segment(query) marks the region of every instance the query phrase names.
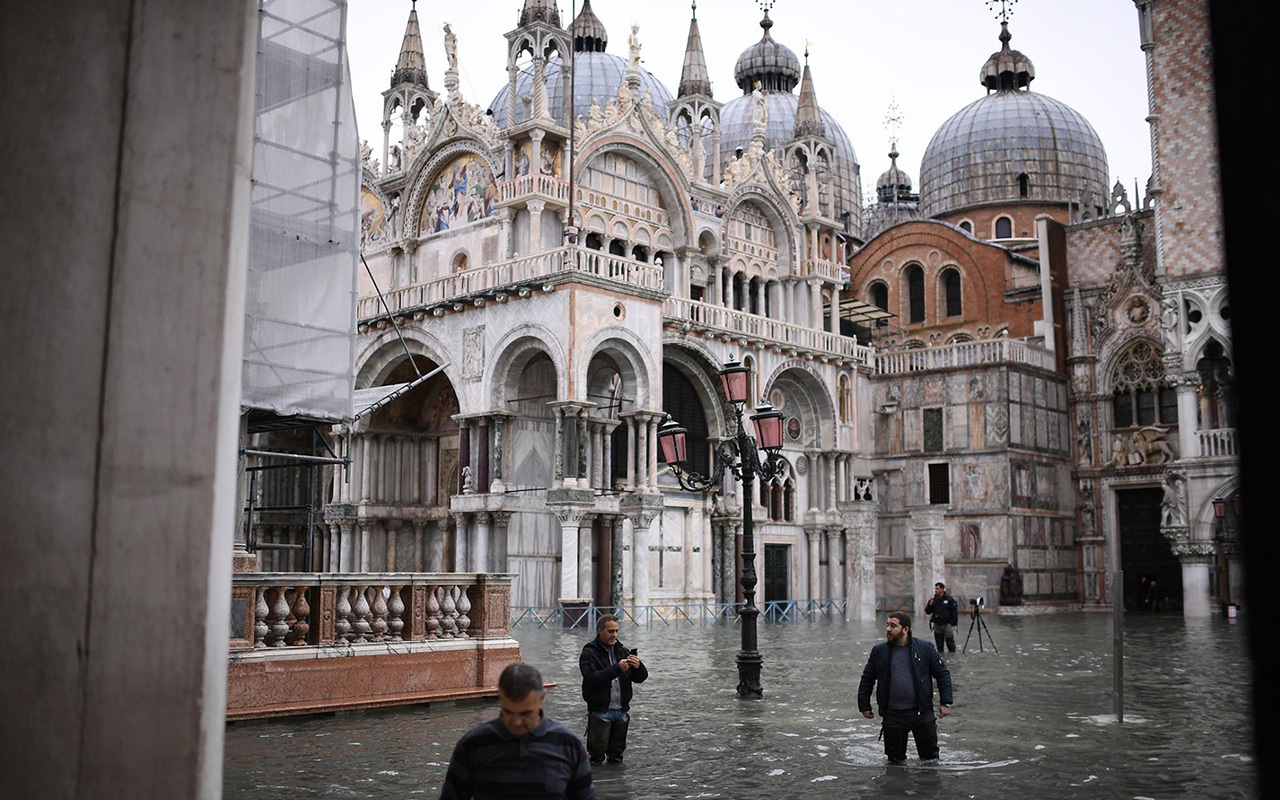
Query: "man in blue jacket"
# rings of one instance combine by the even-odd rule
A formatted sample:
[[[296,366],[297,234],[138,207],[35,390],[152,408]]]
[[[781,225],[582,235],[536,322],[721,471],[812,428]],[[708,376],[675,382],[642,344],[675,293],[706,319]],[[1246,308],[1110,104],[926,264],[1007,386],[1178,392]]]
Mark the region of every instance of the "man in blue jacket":
[[[632,683],[643,683],[649,675],[635,650],[630,650],[618,641],[619,619],[613,615],[603,615],[598,620],[596,637],[585,645],[580,656],[580,670],[583,676],[582,695],[588,706],[587,745],[591,763],[598,764],[608,759],[610,763],[622,763],[629,724],[629,704],[632,697]]]
[[[877,703],[881,717],[885,752],[891,764],[905,763],[908,731],[913,735],[918,755],[922,760],[939,758],[937,727],[933,712],[933,680],[937,681],[940,701],[939,714],[945,717],[950,713],[953,698],[950,674],[935,646],[911,636],[911,617],[903,612],[894,612],[889,615],[886,630],[886,641],[873,648],[863,672],[858,691],[858,707],[865,717],[874,718],[870,702],[873,685],[876,689]]]

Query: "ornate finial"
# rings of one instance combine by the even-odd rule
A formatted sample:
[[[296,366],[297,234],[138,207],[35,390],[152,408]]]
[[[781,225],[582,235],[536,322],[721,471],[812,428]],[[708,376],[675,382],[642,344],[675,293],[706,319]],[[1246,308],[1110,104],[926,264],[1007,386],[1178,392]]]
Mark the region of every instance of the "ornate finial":
[[[808,64],[810,44],[810,41],[806,39],[805,44],[805,48],[804,53],[806,67]]]
[[[696,0],[691,3],[692,15],[692,19],[696,19]]]
[[[884,122],[885,127],[889,129],[890,133],[890,143],[892,152],[891,157],[896,157],[899,125],[903,122],[904,118],[900,108],[895,99],[892,98],[885,115]]]
[[[994,17],[1006,25],[1013,14],[1013,8],[1018,0],[984,0],[988,9],[994,13]],[[999,10],[997,12],[997,5]]]

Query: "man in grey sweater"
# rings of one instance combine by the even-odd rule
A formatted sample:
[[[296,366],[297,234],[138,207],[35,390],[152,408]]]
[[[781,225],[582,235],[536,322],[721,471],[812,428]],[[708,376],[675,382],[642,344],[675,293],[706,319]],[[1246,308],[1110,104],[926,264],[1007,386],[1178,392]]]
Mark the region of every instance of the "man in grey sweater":
[[[874,718],[870,703],[873,686],[876,691],[886,755],[892,765],[905,762],[908,731],[914,738],[920,759],[936,759],[939,755],[937,728],[933,712],[933,681],[937,681],[940,701],[939,715],[945,717],[950,713],[953,697],[949,672],[935,646],[911,636],[911,617],[903,612],[892,612],[886,626],[886,641],[873,648],[863,672],[858,691],[858,707],[865,717]]]

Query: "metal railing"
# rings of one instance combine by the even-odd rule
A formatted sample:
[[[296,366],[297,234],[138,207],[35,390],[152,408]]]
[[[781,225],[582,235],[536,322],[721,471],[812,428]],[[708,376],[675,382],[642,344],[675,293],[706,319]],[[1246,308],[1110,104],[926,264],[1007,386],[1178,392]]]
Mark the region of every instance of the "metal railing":
[[[869,364],[873,350],[860,344],[854,338],[842,336],[825,331],[804,327],[717,305],[678,297],[668,297],[664,305],[664,316],[669,322],[690,324],[706,330],[744,336],[826,354],[833,354],[858,364]]]
[[[565,246],[541,253],[454,273],[422,283],[386,291],[383,296],[391,313],[443,303],[454,299],[568,273],[588,274],[629,286],[655,290],[663,289],[663,274],[660,266],[577,246]],[[385,315],[377,295],[359,299],[358,318],[364,320]]]
[[[876,374],[893,374],[1001,363],[1020,363],[1051,371],[1056,368],[1054,354],[1048,350],[1021,340],[1000,338],[906,350],[878,353],[875,357]]]
[[[580,608],[556,606],[512,606],[509,628],[552,629],[564,627],[578,627],[594,629],[600,616],[615,614],[624,626],[639,627],[695,627],[713,624],[730,624],[739,622],[742,603],[714,603],[680,603],[621,606],[589,606]],[[788,600],[766,601],[760,605],[760,618],[766,622],[781,623],[844,618],[849,604],[845,597],[832,600]],[[885,598],[878,598],[876,604],[877,613],[885,608]]]

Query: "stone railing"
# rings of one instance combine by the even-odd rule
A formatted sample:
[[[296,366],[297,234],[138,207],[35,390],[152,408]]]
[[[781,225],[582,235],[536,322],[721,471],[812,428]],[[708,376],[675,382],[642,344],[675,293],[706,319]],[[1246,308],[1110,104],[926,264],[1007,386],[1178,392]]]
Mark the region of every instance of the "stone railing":
[[[391,313],[433,305],[469,295],[497,290],[507,286],[568,273],[584,273],[631,286],[654,290],[663,289],[662,267],[577,246],[565,246],[541,253],[454,273],[423,283],[385,291],[384,296]],[[360,298],[357,318],[364,320],[382,316],[386,313],[377,295]]]
[[[241,573],[233,576],[233,608],[230,647],[231,651],[375,643],[506,637],[511,575],[474,573]]]
[[[541,195],[562,202],[567,202],[569,194],[567,182],[552,175],[538,174],[521,175],[513,180],[503,182],[499,184],[500,197],[501,202],[508,202],[514,199],[530,195]]]
[[[664,316],[669,324],[681,325],[687,323],[697,328],[715,333],[725,333],[838,357],[860,364],[868,364],[872,349],[858,344],[855,339],[816,329],[803,327],[717,305],[671,296],[665,301]]]
[[[837,282],[843,279],[842,266],[829,260],[817,259],[803,259],[801,266],[801,275],[806,276],[818,277]]]
[[[1199,454],[1201,458],[1232,457],[1238,456],[1237,438],[1236,429],[1232,428],[1201,430],[1197,433],[1199,445]]]
[[[906,350],[878,353],[875,357],[875,374],[894,374],[1004,363],[1019,363],[1050,371],[1056,368],[1054,355],[1047,349],[1018,340],[1001,338]]]

